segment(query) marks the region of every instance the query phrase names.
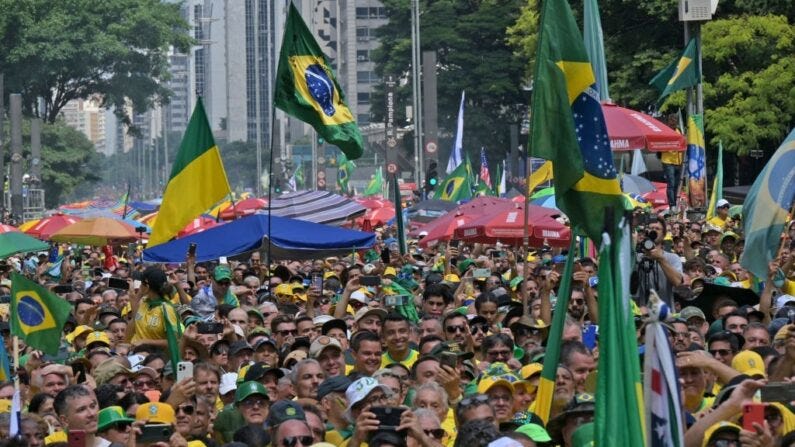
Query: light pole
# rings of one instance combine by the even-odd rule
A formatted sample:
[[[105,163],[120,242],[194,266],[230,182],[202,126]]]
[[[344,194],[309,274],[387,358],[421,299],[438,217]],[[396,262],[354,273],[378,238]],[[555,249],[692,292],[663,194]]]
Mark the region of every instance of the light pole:
[[[422,107],[421,85],[420,78],[421,74],[420,59],[421,55],[420,46],[420,25],[419,0],[412,0],[411,6],[412,10],[411,20],[412,54],[412,77],[414,133],[414,160],[415,164],[414,169],[415,172],[414,177],[418,186],[422,184],[421,174],[422,172],[422,153],[423,149]]]

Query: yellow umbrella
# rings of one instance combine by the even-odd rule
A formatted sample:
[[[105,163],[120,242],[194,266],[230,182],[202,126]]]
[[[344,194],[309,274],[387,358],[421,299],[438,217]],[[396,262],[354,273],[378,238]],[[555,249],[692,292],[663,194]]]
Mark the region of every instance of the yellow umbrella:
[[[41,219],[34,219],[29,221],[25,222],[18,226],[19,231],[24,232],[36,225]]]
[[[123,221],[104,217],[96,217],[82,220],[73,224],[69,225],[54,233],[50,239],[59,242],[68,242],[86,245],[101,246],[111,244],[117,244],[133,242],[139,239],[139,235],[135,232],[135,228]]]

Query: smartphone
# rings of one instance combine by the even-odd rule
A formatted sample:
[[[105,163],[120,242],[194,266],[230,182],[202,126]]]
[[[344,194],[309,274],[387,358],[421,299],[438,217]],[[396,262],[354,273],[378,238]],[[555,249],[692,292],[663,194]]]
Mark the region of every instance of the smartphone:
[[[228,264],[228,260],[226,256],[222,256],[220,257],[219,258],[219,263],[222,264]]]
[[[766,385],[760,390],[762,402],[778,402],[788,404],[795,399],[795,384],[780,382],[773,382]]]
[[[388,247],[384,247],[381,251],[380,256],[382,263],[387,264],[391,263],[390,251]]]
[[[384,297],[384,307],[395,307],[407,305],[409,302],[410,298],[404,295],[389,295]]]
[[[439,355],[439,361],[441,365],[445,365],[450,367],[455,370],[458,364],[458,356],[451,352],[441,352]]]
[[[373,407],[369,410],[376,415],[376,417],[380,422],[378,431],[383,430],[391,430],[396,431],[400,424],[401,415],[407,409],[396,407]]]
[[[380,286],[381,284],[381,278],[377,276],[362,276],[359,278],[361,286]]]
[[[485,279],[491,276],[491,270],[486,268],[478,268],[473,270],[473,277],[476,278],[481,279]]]
[[[53,287],[52,291],[57,294],[68,293],[75,291],[73,285],[69,284],[61,284],[63,285],[58,285]]]
[[[74,376],[77,383],[84,383],[86,379],[86,373],[84,364],[80,362],[77,362],[70,365]]]
[[[177,382],[178,382],[187,378],[193,378],[193,368],[194,366],[192,362],[182,361],[177,364],[177,373],[176,378]]]
[[[311,287],[322,291],[323,289],[323,275],[319,272],[313,272],[311,278]]]
[[[458,240],[452,239],[454,240],[450,240],[448,245],[450,249],[451,248],[458,248],[460,243],[460,241]]]
[[[750,403],[743,406],[743,429],[748,431],[755,432],[753,425],[754,422],[764,427],[764,417],[766,404],[758,403]]]
[[[149,444],[159,442],[169,442],[170,437],[173,435],[173,427],[169,424],[146,424],[141,429],[141,434],[136,436],[136,443],[141,444]]]
[[[112,277],[108,278],[108,287],[115,289],[126,290],[128,289],[129,285],[127,281],[123,279],[119,278]]]
[[[67,443],[68,447],[86,447],[86,434],[84,430],[69,430],[67,434]]]
[[[197,330],[199,334],[219,334],[223,332],[224,327],[223,323],[215,322],[197,322]]]
[[[189,256],[195,256],[196,252],[197,244],[195,243],[190,243],[188,251]]]

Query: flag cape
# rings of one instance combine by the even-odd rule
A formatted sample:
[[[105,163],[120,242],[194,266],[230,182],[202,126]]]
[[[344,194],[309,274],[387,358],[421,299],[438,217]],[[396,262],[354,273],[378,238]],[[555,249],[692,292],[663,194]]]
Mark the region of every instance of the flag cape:
[[[384,181],[382,172],[382,168],[380,166],[376,169],[375,174],[368,184],[365,190],[362,195],[365,196],[369,196],[378,195],[383,193],[383,187]]]
[[[622,217],[620,224],[612,237],[607,233],[603,235],[600,257],[598,292],[599,320],[599,356],[594,425],[594,444],[601,446],[644,446],[643,402],[637,341],[629,289],[632,253],[630,247],[631,239],[628,221]]]
[[[209,209],[231,192],[218,147],[216,146],[201,98],[199,98],[174,161],[170,177],[165,189],[161,206],[148,243],[150,247],[166,242],[172,238],[192,220]]]
[[[551,325],[547,341],[547,347],[540,379],[537,391],[535,413],[547,424],[549,420],[560,354],[560,346],[569,302],[571,294],[571,286],[573,270],[574,253],[576,248],[576,237],[572,237],[559,288]]]
[[[349,160],[353,160],[362,156],[364,146],[362,137],[353,115],[345,102],[345,96],[332,70],[331,65],[298,12],[294,4],[290,1],[277,71],[274,101],[275,106],[289,114],[311,125],[326,141],[339,147]]]
[[[682,405],[679,392],[679,379],[672,349],[669,343],[665,328],[660,321],[664,321],[669,311],[667,305],[660,301],[658,309],[654,305],[650,306],[651,321],[646,325],[646,333],[644,357],[644,391],[646,406],[645,422],[647,427],[647,447],[684,447]]]
[[[681,56],[677,59],[673,61],[656,75],[648,84],[652,86],[662,93],[657,102],[661,103],[665,97],[674,92],[695,86],[700,82],[701,76],[698,67],[696,38],[691,38]]]
[[[585,51],[581,35],[566,0],[547,0],[543,5],[534,80],[531,150],[533,156],[552,161],[555,181],[556,204],[569,218],[573,228],[579,228],[585,235],[597,242],[601,239],[605,208],[619,209],[621,191],[613,161],[601,104],[594,88],[595,80],[592,68]]]
[[[793,129],[768,162],[753,184],[743,204],[743,215],[745,242],[740,264],[759,278],[767,278],[768,262],[775,258],[780,244],[780,239],[795,197],[795,147],[795,129]]]
[[[434,198],[441,200],[456,202],[467,200],[472,198],[472,193],[471,178],[466,163],[462,163],[440,183],[434,193]]]
[[[694,114],[688,117],[688,130],[687,134],[688,146],[687,150],[688,164],[688,184],[690,196],[690,207],[701,207],[705,205],[706,193],[706,168],[705,145],[703,125],[703,116]]]
[[[12,289],[10,303],[10,328],[11,334],[22,338],[27,345],[51,355],[57,354],[63,336],[62,332],[63,327],[72,309],[71,305],[65,300],[57,296],[38,284],[17,273],[12,273]]]
[[[722,142],[719,141],[718,155],[716,163],[716,172],[710,196],[709,207],[708,205],[706,219],[708,220],[715,216],[715,211],[716,203],[723,198],[722,190],[723,188],[723,165],[722,161],[723,155],[723,151]]]
[[[462,91],[457,123],[457,130],[453,148],[450,155],[446,169],[446,173],[449,174],[453,172],[462,162],[462,146],[464,119],[464,111],[465,91]]]

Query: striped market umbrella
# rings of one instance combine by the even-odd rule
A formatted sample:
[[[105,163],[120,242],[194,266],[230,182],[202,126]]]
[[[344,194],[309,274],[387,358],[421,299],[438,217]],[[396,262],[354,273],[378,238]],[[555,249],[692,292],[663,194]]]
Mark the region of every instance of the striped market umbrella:
[[[284,194],[277,198],[273,198],[270,209],[273,216],[287,217],[317,223],[336,225],[340,225],[350,218],[359,216],[365,213],[367,208],[354,201],[342,196],[326,191],[299,191]]]

